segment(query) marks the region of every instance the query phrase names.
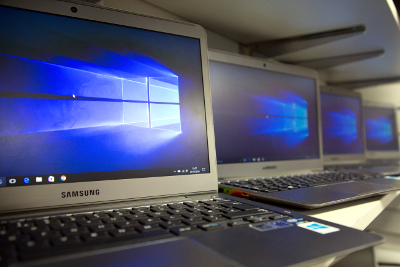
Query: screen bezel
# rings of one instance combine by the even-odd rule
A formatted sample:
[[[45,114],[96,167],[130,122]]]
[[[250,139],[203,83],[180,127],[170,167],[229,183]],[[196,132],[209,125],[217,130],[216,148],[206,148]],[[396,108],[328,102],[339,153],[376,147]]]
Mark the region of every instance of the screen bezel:
[[[335,87],[327,86],[321,86],[320,93],[325,93],[335,95],[339,95],[349,97],[358,98],[360,99],[361,107],[360,115],[361,119],[362,140],[363,146],[363,153],[339,154],[323,154],[323,160],[325,165],[338,164],[349,164],[364,163],[366,160],[366,141],[364,125],[363,111],[362,106],[363,108],[363,103],[361,94],[356,92],[350,92],[344,89]],[[321,127],[323,122],[321,121]],[[321,111],[322,113],[322,106]],[[323,134],[322,137],[323,139]]]
[[[92,203],[96,203],[168,196],[184,195],[211,191],[216,192],[217,188],[217,173],[215,147],[209,79],[206,33],[202,26],[184,22],[163,19],[82,3],[59,1],[39,0],[35,1],[23,0],[1,0],[0,4],[5,6],[46,13],[102,22],[183,36],[199,39],[200,43],[203,78],[206,129],[210,173],[170,176],[113,180],[47,185],[6,187],[0,188],[3,199],[0,203],[0,213],[10,212],[36,208],[53,208],[58,206],[85,205]],[[77,191],[84,191],[86,190],[99,190],[99,194],[81,197],[62,198],[62,192]],[[73,13],[70,7],[76,7],[79,12]]]
[[[367,146],[366,149],[366,158],[369,159],[400,159],[400,150],[397,151],[392,150],[390,151],[375,151],[367,150]],[[397,135],[395,136],[398,138],[399,150],[400,146],[398,133],[397,118],[397,114],[395,106],[393,104],[381,102],[368,101],[364,101],[363,105],[363,109],[364,107],[383,108],[389,108],[394,110],[394,126],[396,130]]]
[[[209,57],[210,61],[218,62],[236,65],[285,74],[310,78],[315,80],[316,88],[316,103],[318,130],[319,158],[311,159],[303,159],[279,161],[275,161],[253,162],[249,163],[243,162],[239,163],[219,164],[217,165],[219,178],[248,177],[259,175],[268,175],[281,172],[304,170],[323,170],[322,159],[322,140],[321,136],[322,130],[320,121],[321,121],[320,111],[319,80],[318,72],[312,69],[274,62],[266,60],[214,50],[209,50]]]

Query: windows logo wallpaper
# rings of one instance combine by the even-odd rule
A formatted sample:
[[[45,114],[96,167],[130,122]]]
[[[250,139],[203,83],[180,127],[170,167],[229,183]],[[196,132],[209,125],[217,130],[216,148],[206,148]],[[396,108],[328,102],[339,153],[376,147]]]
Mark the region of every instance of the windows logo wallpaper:
[[[114,25],[18,10],[1,7],[0,32],[2,39],[0,47],[0,147],[3,152],[0,158],[0,176],[64,173],[77,173],[199,166],[208,166],[208,157],[204,110],[203,84],[199,41],[194,39]]]
[[[392,150],[398,150],[398,143],[395,123],[395,112],[393,108],[381,107],[376,107],[368,106],[363,108],[364,114],[364,119],[366,136],[367,150],[379,151]]]
[[[216,146],[218,163],[232,163],[244,161],[265,161],[314,158],[319,156],[319,142],[318,138],[316,90],[315,81],[309,78],[242,66],[237,65],[210,61],[210,77],[213,101],[214,123],[216,138]]]
[[[331,94],[323,92],[321,95],[321,115],[323,139],[323,146],[324,154],[336,154],[363,153],[362,133],[361,120],[361,101],[359,98],[340,95]]]

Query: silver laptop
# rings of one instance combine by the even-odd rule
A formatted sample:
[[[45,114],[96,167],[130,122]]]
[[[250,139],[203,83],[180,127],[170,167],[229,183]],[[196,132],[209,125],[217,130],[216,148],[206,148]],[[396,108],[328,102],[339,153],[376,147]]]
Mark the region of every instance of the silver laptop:
[[[400,168],[399,164],[400,156],[398,140],[398,130],[397,125],[396,110],[394,106],[386,103],[372,102],[366,102],[363,106],[364,120],[366,135],[366,153],[369,165],[372,166],[371,171],[379,172],[387,174],[400,174]]]
[[[296,266],[316,263],[333,256],[339,256],[382,243],[381,237],[326,222],[285,210],[217,194],[217,173],[205,33],[201,27],[192,24],[160,19],[73,2],[47,1],[2,1],[0,5],[0,108],[1,121],[0,136],[0,266],[258,266],[262,264],[273,266]]]
[[[393,106],[382,103],[367,103],[363,106],[361,94],[333,87],[321,87],[321,108],[323,140],[324,160],[324,166],[325,170],[345,170],[373,172],[390,175],[394,175],[400,173],[400,168],[398,164],[399,159],[398,142],[396,134],[396,121],[395,110]],[[365,117],[362,111],[366,112]]]
[[[210,51],[210,77],[212,94],[218,170],[220,192],[232,195],[304,208],[317,208],[384,193],[397,188],[380,184],[382,179],[375,179],[376,175],[348,173],[323,172],[321,128],[319,122],[319,94],[318,75],[315,70],[276,63],[237,55]]]
[[[352,169],[362,169],[367,167],[366,162],[365,134],[362,110],[362,94],[334,87],[321,87],[320,93],[321,103],[321,117],[322,127],[324,163],[325,169],[331,170]]]

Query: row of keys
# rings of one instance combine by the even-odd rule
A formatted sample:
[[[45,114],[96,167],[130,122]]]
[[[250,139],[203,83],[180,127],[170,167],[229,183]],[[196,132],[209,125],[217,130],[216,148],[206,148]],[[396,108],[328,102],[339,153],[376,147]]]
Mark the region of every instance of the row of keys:
[[[0,221],[0,242],[2,246],[0,253],[0,265],[6,263],[8,264],[20,260],[34,259],[67,251],[96,244],[97,245],[123,241],[130,242],[141,242],[174,236],[188,235],[231,227],[243,226],[252,223],[290,218],[286,215],[280,214],[251,205],[226,199],[209,199],[209,200],[175,203],[104,211],[25,219],[13,221]]]

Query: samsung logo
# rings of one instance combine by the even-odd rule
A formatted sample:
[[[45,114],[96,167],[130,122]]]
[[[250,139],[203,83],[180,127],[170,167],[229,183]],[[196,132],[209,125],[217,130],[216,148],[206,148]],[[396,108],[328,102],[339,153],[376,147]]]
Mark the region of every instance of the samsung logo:
[[[80,197],[89,196],[99,195],[100,193],[99,189],[95,189],[97,190],[88,190],[74,191],[62,192],[61,195],[62,198],[76,197]]]
[[[277,167],[276,165],[272,166],[267,166],[263,167],[263,170],[274,169],[278,168]]]

